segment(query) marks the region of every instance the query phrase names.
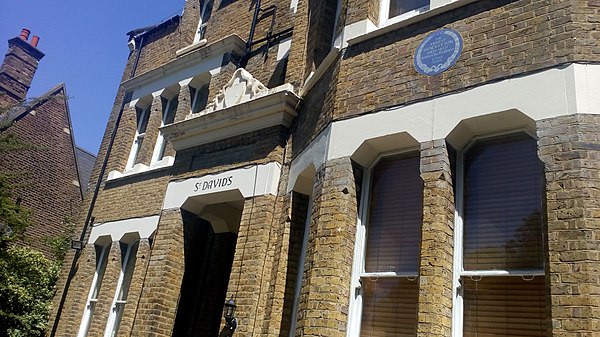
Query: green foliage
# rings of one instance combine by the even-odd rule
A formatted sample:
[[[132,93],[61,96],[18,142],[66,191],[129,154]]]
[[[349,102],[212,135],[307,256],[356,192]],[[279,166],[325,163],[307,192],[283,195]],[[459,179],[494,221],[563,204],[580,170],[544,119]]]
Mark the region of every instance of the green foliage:
[[[11,182],[15,177],[17,173],[13,172],[6,172],[0,171],[0,249],[5,249],[8,243],[16,238],[20,238],[26,227],[28,222],[29,212],[18,204],[13,194],[14,187]],[[24,148],[25,146],[17,137],[9,135],[5,132],[0,132],[0,156],[6,152]]]
[[[18,247],[9,244],[14,240],[20,238],[28,225],[29,211],[22,207],[14,195],[14,178],[25,173],[0,171],[0,337],[41,336],[47,327],[50,306],[50,302],[54,294],[54,287],[60,267],[60,262],[47,259],[42,253],[28,248]],[[7,131],[10,124],[2,120],[2,116],[11,109],[0,106],[0,157],[10,151],[19,151],[33,148],[14,135]],[[66,238],[55,239],[64,243]],[[64,250],[58,254],[64,256]]]
[[[75,230],[75,223],[71,220],[67,219],[62,222],[65,226],[65,230],[61,235],[53,237],[45,237],[44,239],[47,245],[51,248],[53,257],[58,261],[62,263],[70,246],[70,241],[73,234]]]
[[[58,274],[59,268],[58,264],[45,258],[42,253],[25,248],[12,247],[5,250],[0,250],[0,334],[5,333],[9,336],[39,336],[46,329],[48,318],[49,304],[54,292],[54,287]]]

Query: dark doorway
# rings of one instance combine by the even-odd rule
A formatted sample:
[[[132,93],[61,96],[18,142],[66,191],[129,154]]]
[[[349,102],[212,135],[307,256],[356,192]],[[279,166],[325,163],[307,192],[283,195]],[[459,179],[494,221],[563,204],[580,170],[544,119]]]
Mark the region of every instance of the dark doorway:
[[[234,255],[237,236],[235,233],[215,233],[210,222],[203,219],[192,213],[182,210],[184,230],[185,267],[176,319],[172,337],[181,337],[196,336],[205,337],[218,335],[225,298]]]

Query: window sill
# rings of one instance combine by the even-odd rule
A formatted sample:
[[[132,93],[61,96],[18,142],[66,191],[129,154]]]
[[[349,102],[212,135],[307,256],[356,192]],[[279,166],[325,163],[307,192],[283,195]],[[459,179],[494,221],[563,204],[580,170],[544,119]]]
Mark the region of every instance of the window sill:
[[[403,19],[403,16],[391,19],[385,24],[374,30],[365,32],[364,34],[348,39],[347,44],[350,46],[384,35],[388,33],[413,24],[430,18],[445,12],[464,6],[479,0],[455,0],[450,2],[415,15],[410,16],[407,18]]]
[[[204,46],[208,43],[206,39],[202,39],[188,46],[183,48],[176,51],[176,56],[179,57],[186,54],[191,52]]]
[[[131,168],[127,169],[122,172],[115,170],[108,173],[107,181],[112,181],[140,174],[156,171],[167,168],[172,166],[174,162],[174,157],[170,156],[166,156],[162,159],[154,163],[149,166],[140,163],[135,165]]]

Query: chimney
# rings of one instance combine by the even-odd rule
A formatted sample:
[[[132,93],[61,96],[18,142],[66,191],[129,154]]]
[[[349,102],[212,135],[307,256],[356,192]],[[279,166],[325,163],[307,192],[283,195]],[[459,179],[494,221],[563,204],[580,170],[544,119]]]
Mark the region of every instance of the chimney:
[[[39,41],[39,37],[33,36],[31,43],[27,42],[31,33],[29,29],[24,28],[18,37],[13,38],[8,41],[8,49],[0,68],[0,105],[7,104],[12,105],[25,99],[38,66],[39,61],[44,57],[44,53],[37,49],[37,45]]]
[[[20,37],[23,41],[27,41],[29,37],[30,33],[30,30],[26,28],[23,28],[21,32]]]

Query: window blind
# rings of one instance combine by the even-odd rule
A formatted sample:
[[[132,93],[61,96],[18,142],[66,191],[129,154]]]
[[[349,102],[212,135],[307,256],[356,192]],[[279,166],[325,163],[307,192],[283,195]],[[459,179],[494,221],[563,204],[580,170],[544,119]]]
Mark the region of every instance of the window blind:
[[[507,138],[479,142],[467,152],[465,157],[464,218],[463,257],[465,270],[503,270],[542,269],[544,261],[543,227],[541,214],[542,180],[541,167],[537,154],[536,141],[524,135]]]
[[[365,268],[365,272],[418,272],[420,248],[422,213],[422,197],[423,185],[419,169],[419,157],[414,155],[410,157],[391,158],[380,161],[374,169],[370,193],[369,216],[367,232]]]
[[[464,293],[464,337],[509,336],[548,336],[548,325],[546,309],[545,281],[543,276],[537,276],[528,281],[519,276],[512,277],[485,277],[476,282],[469,278],[463,279]]]
[[[504,275],[476,277],[461,276],[463,291],[463,336],[489,337],[494,336],[549,336],[545,278],[543,274],[545,255],[545,240],[542,213],[543,169],[537,155],[536,140],[522,133],[480,141],[465,153],[464,159],[463,266],[464,271],[511,271],[511,276]],[[536,276],[518,275],[525,270],[532,271]]]
[[[407,278],[395,277],[387,277],[389,278],[369,279],[362,280],[363,290],[363,309],[361,329],[361,337],[406,336],[414,337],[416,333],[418,290],[418,280],[408,280]]]
[[[365,271],[361,279],[363,304],[361,330],[361,336],[415,336],[417,320],[418,284],[418,272],[419,268],[422,214],[423,182],[420,176],[420,162],[419,153],[407,155],[384,158],[373,168],[369,200],[364,267]],[[381,273],[383,272],[394,272],[404,276],[369,276],[369,273]]]

